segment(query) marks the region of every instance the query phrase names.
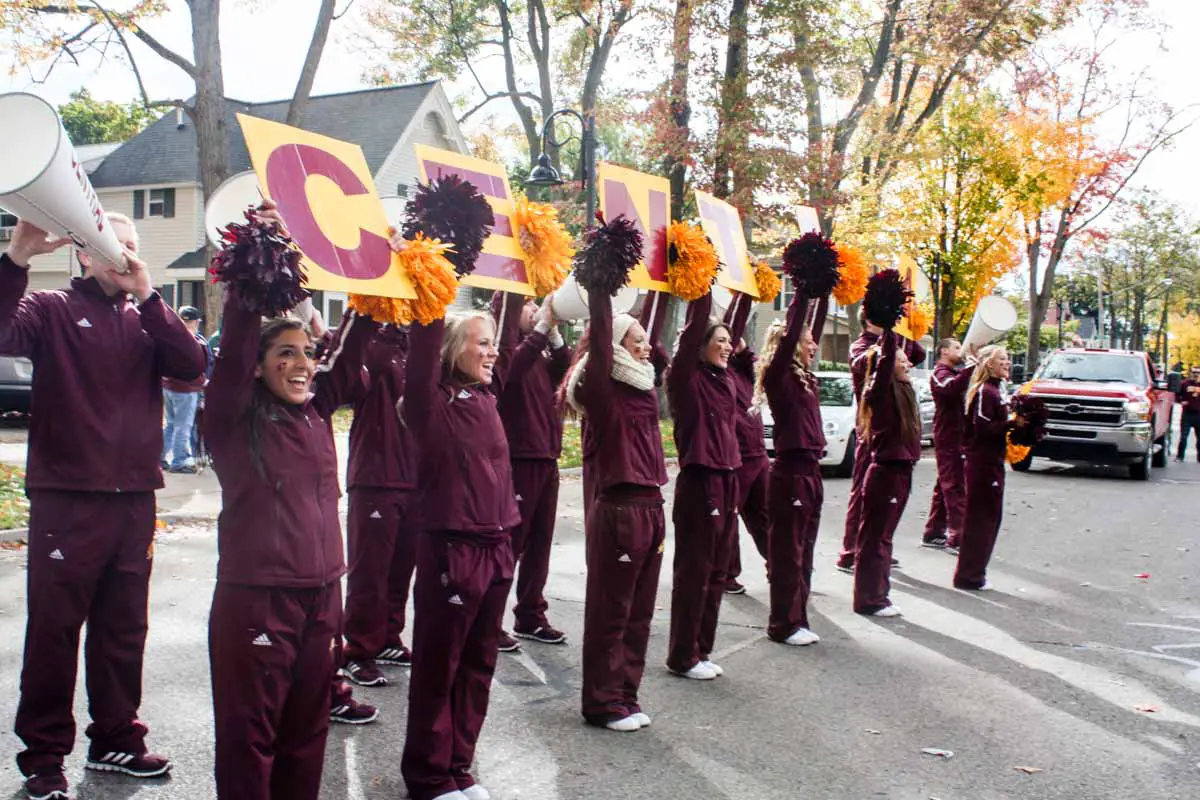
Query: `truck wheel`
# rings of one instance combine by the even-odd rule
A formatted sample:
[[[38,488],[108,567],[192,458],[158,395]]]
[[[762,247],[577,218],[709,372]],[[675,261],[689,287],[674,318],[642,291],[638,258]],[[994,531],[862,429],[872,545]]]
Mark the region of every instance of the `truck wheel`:
[[[1172,443],[1171,426],[1171,420],[1168,420],[1167,429],[1163,436],[1155,442],[1156,450],[1152,459],[1152,466],[1156,468],[1166,468],[1169,462],[1169,455]]]
[[[1150,467],[1152,459],[1151,454],[1154,446],[1150,445],[1139,461],[1129,466],[1129,470],[1130,478],[1136,481],[1147,481],[1151,471]]]
[[[1018,462],[1015,462],[1011,464],[1013,470],[1017,472],[1028,472],[1031,468],[1033,457],[1032,450],[1025,458]]]

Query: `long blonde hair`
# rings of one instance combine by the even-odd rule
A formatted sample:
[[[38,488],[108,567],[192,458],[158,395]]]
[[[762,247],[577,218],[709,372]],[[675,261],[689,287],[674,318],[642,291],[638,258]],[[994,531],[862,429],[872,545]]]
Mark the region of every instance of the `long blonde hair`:
[[[764,379],[766,370],[773,359],[786,330],[786,322],[777,319],[769,326],[764,339],[763,347],[756,365],[756,370],[753,405],[759,409],[766,401]],[[792,360],[792,372],[811,389],[816,382],[811,370],[811,360],[804,345],[803,339],[807,326],[801,332],[796,345]]]
[[[496,330],[495,321],[491,315],[482,311],[470,311],[468,312],[450,313],[446,315],[444,332],[441,350],[442,373],[444,378],[454,374],[456,364],[466,350],[469,344],[467,335],[470,321],[479,320],[488,325],[494,337]]]
[[[980,389],[991,377],[990,369],[992,361],[1003,354],[1007,354],[1006,348],[1002,345],[989,345],[984,347],[979,351],[978,360],[971,377],[965,397],[964,410],[969,409]]]

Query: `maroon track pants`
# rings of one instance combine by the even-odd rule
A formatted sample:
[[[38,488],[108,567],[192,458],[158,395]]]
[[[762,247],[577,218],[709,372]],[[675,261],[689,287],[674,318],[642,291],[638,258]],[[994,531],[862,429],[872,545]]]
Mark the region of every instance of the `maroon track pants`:
[[[640,711],[638,693],[643,673],[665,542],[665,518],[662,498],[655,488],[628,495],[604,493],[594,501],[586,522],[587,577],[582,661],[582,713],[588,721],[598,725]]]
[[[412,800],[428,800],[475,784],[470,772],[478,736],[485,720],[497,657],[500,622],[513,579],[513,556],[508,539],[495,544],[469,543],[443,531],[419,534],[414,599],[413,663],[410,678],[407,734],[400,768]]]
[[[965,510],[965,457],[961,447],[937,449],[936,453],[937,477],[933,492],[930,510],[923,537],[926,542],[939,537],[946,536],[951,544],[956,544],[960,541]]]
[[[913,466],[912,462],[877,462],[869,464],[863,486],[861,523],[857,539],[854,580],[854,610],[861,613],[870,612],[890,605],[890,575],[894,533],[898,525],[910,495]]]
[[[559,474],[557,462],[549,459],[514,459],[512,463],[513,485],[521,515],[521,523],[512,531],[512,547],[515,561],[519,562],[516,578],[516,604],[514,608],[516,628],[528,632],[549,625],[546,614],[549,606],[543,594],[549,575],[549,567],[557,509],[559,486]]]
[[[85,647],[85,670],[91,722],[87,730],[93,753],[122,752],[143,753],[146,727],[136,718],[141,699],[144,646],[148,628],[148,595],[155,521],[155,498],[152,492],[114,493],[32,490],[30,496],[30,524],[27,579],[27,623],[15,731],[27,748],[16,757],[22,773],[28,775],[62,763],[64,756],[72,751],[75,739],[75,722],[72,712],[78,660],[80,629],[86,620],[88,629]]]
[[[996,461],[969,453],[966,462],[966,510],[960,550],[953,584],[958,588],[977,589],[985,583],[987,567],[991,558],[1002,521],[1005,480],[1004,460]]]
[[[686,671],[709,657],[714,647],[720,607],[726,585],[718,571],[724,572],[737,536],[736,502],[737,498],[737,472],[691,466],[681,470],[676,482],[673,509],[675,543],[669,645],[667,666],[674,671]]]
[[[345,658],[349,661],[372,659],[385,647],[401,646],[410,584],[415,565],[417,532],[415,492],[390,489],[356,488],[350,490],[348,522],[348,567],[345,621]]]
[[[770,460],[763,455],[743,460],[742,466],[737,472],[738,489],[737,508],[742,521],[758,552],[765,561],[769,560],[768,551],[768,531],[770,524],[770,511],[768,505],[768,474],[770,470]],[[739,541],[734,540],[727,575],[723,576],[726,584],[738,580],[742,571]]]
[[[342,606],[340,581],[323,587],[301,589],[217,584],[209,621],[209,645],[216,736],[215,769],[217,796],[223,800],[315,800],[319,794],[329,720],[331,677]]]
[[[870,448],[862,439],[857,437],[851,481],[851,487],[847,510],[842,547],[837,564],[843,567],[853,566],[857,548],[856,543],[859,530],[861,525],[863,489],[865,478],[870,462]]]
[[[768,636],[775,641],[783,641],[800,628],[808,628],[807,605],[810,596],[815,544],[819,528],[823,499],[823,483],[818,462],[783,464],[777,460],[770,470],[769,496],[771,524],[769,538],[770,606]]]

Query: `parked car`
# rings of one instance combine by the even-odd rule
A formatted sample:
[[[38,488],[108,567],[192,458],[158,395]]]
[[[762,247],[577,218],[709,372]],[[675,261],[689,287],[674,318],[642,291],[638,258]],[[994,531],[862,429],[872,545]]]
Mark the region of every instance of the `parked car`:
[[[1034,448],[1025,460],[1013,465],[1018,472],[1028,470],[1034,457],[1095,465],[1127,465],[1132,479],[1147,480],[1152,467],[1167,467],[1175,398],[1166,380],[1161,379],[1153,362],[1145,352],[1099,348],[1071,348],[1056,351],[1049,356],[1031,380],[1017,391],[1043,398],[1050,413],[1046,438]]]
[[[931,392],[929,378],[913,378],[913,385],[919,406],[921,426],[921,438],[922,444],[932,444],[933,438],[933,426],[935,407],[933,396]]]
[[[857,409],[854,397],[852,379],[849,372],[822,371],[815,373],[819,384],[822,423],[826,442],[825,453],[820,463],[824,467],[832,467],[837,475],[849,478],[853,469],[856,438],[856,425]],[[760,411],[764,425],[765,444],[769,455],[774,456],[773,436],[774,424],[769,406],[764,403]]]
[[[21,357],[0,356],[0,413],[18,412],[29,413],[33,373],[33,365],[29,359]]]

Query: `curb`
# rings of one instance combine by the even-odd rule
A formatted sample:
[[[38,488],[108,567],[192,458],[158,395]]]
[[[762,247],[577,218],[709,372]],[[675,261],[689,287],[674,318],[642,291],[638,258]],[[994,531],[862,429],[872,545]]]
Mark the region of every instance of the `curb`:
[[[27,541],[28,533],[28,528],[15,528],[13,529],[0,530],[0,542],[22,542]]]

